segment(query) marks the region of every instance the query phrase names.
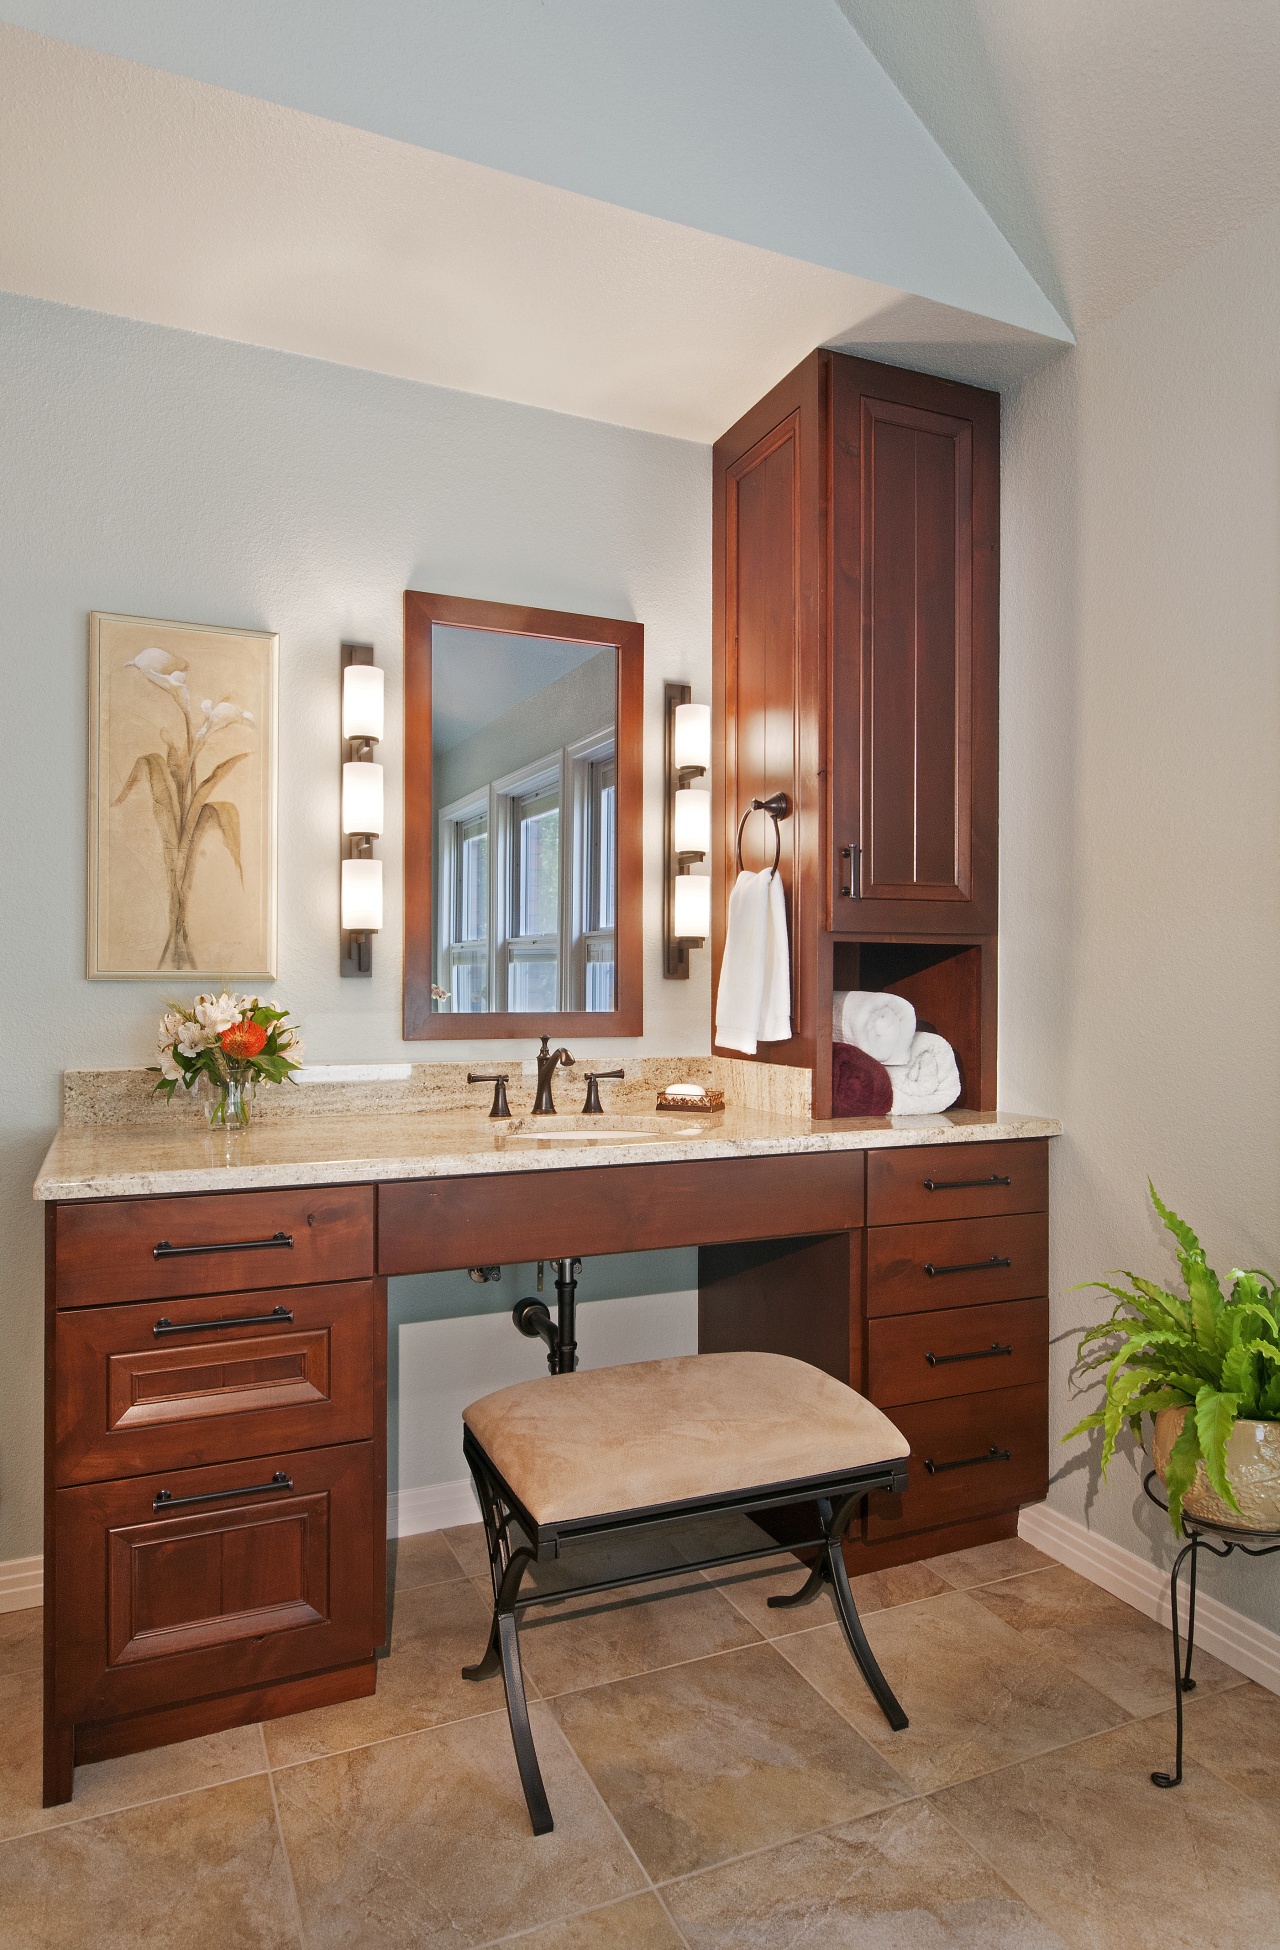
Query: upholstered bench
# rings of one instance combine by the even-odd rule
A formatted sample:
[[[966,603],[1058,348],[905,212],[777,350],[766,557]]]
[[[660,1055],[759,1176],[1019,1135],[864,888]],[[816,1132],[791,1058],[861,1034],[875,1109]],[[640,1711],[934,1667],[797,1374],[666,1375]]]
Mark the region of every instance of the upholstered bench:
[[[840,1545],[849,1522],[868,1492],[904,1490],[909,1444],[887,1417],[853,1390],[818,1369],[788,1357],[750,1352],[690,1356],[539,1378],[491,1393],[464,1410],[464,1448],[484,1518],[494,1596],[493,1622],[486,1654],[463,1675],[476,1681],[502,1671],[516,1759],[535,1834],[554,1826],[532,1739],[519,1654],[516,1614],[527,1607],[634,1582],[637,1573],[520,1596],[521,1579],[530,1562],[557,1556],[565,1542],[708,1513],[746,1513],[797,1504],[817,1507],[821,1534],[772,1549],[820,1553],[802,1588],[770,1605],[803,1605],[828,1583],[852,1655],[892,1729],[908,1722],[869,1649],[852,1595]],[[769,1554],[769,1545],[691,1560],[644,1577],[678,1575]]]

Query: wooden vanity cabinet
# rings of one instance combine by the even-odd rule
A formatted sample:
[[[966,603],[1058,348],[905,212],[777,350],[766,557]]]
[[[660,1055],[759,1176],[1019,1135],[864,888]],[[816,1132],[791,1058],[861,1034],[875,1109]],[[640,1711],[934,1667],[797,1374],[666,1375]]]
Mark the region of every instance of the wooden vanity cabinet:
[[[375,1191],[371,1186],[51,1204],[47,1217],[45,1805],[70,1798],[73,1765],[373,1691],[375,1651],[385,1639],[385,1283],[375,1276]]]
[[[761,1048],[758,1058],[812,1069],[815,1115],[830,1115],[831,989],[884,986],[905,994],[961,1054],[966,1107],[994,1108],[995,949],[998,863],[998,394],[832,352],[817,350],[728,431],[714,447],[715,720],[722,747],[714,770],[713,983],[718,981],[737,824],[752,800],[785,791],[794,809],[783,825],[781,866],[792,934],[793,1037]],[[759,812],[747,820],[742,861],[757,868],[772,858],[772,827]],[[880,968],[875,950],[896,950]]]

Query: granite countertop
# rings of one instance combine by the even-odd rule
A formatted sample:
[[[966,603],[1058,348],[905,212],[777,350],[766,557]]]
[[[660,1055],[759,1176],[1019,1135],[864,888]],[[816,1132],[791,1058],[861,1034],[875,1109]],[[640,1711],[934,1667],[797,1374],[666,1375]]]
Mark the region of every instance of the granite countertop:
[[[817,1121],[804,1116],[732,1107],[722,1114],[606,1115],[602,1125],[571,1115],[533,1122],[526,1116],[491,1123],[478,1105],[468,1111],[423,1109],[373,1113],[367,1110],[265,1119],[241,1133],[212,1132],[175,1112],[173,1120],[66,1122],[49,1149],[33,1190],[37,1201],[72,1200],[597,1167],[601,1166],[1052,1137],[1062,1130],[1058,1120],[1016,1113],[954,1111],[931,1116]],[[580,1137],[552,1136],[578,1129]]]

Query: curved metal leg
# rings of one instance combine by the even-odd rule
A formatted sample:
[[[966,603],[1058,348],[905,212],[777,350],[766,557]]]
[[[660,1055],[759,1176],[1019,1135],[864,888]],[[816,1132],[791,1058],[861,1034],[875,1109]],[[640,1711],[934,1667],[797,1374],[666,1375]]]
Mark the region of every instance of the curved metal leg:
[[[469,1680],[483,1680],[501,1669],[511,1734],[520,1778],[535,1836],[552,1831],[554,1826],[533,1740],[520,1658],[515,1602],[524,1571],[533,1558],[531,1550],[514,1551],[504,1571],[496,1595],[488,1646],[480,1662],[463,1670],[462,1676]]]
[[[861,1500],[861,1496],[849,1499],[833,1519],[830,1504],[823,1500],[818,1505],[826,1534],[825,1561],[838,1617],[854,1660],[892,1730],[904,1730],[909,1724],[909,1720],[878,1665],[866,1638],[853,1596],[842,1554],[842,1539],[854,1510]]]
[[[1199,1534],[1193,1532],[1188,1591],[1188,1614],[1186,1656],[1181,1685],[1181,1689],[1184,1693],[1195,1690],[1195,1682],[1191,1675],[1194,1646],[1197,1580]]]
[[[1176,1718],[1176,1760],[1174,1773],[1153,1772],[1150,1779],[1158,1787],[1168,1789],[1180,1785],[1183,1778],[1184,1721],[1183,1694],[1194,1683],[1189,1681],[1190,1664],[1192,1645],[1189,1637],[1187,1661],[1187,1678],[1184,1683],[1178,1619],[1178,1579],[1185,1560],[1190,1556],[1192,1561],[1192,1586],[1193,1590],[1199,1537],[1195,1533],[1175,1559],[1170,1578],[1171,1616]]]
[[[831,1582],[824,1553],[814,1565],[802,1587],[792,1594],[781,1594],[769,1597],[766,1604],[770,1608],[784,1609],[803,1606],[813,1601],[823,1586]]]

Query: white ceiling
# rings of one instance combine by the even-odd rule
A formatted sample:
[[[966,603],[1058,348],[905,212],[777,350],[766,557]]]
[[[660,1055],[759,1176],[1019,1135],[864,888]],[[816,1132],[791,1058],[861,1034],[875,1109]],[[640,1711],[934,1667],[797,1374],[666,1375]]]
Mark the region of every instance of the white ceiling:
[[[909,0],[837,0],[842,10],[999,225],[1043,289],[1077,333],[1110,316],[1244,224],[1280,204],[1280,0]]]
[[[435,752],[450,750],[585,664],[600,658],[614,659],[617,652],[594,643],[571,642],[434,624],[432,628],[432,745]]]
[[[880,346],[954,369],[967,346],[1000,347],[1015,361],[1043,355],[1043,335],[770,249],[11,26],[0,26],[0,288],[703,442],[713,439],[817,343]]]

